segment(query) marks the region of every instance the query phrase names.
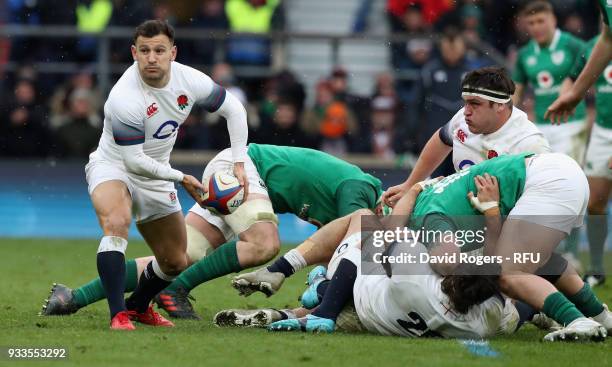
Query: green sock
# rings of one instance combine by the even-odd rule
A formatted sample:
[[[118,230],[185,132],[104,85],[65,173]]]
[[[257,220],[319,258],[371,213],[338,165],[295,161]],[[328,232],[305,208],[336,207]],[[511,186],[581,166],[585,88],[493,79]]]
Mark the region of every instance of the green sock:
[[[576,307],[579,310],[587,317],[592,317],[600,314],[604,309],[602,302],[600,301],[590,287],[588,283],[584,283],[583,288],[574,295],[567,297]]]
[[[561,292],[556,292],[549,295],[545,300],[542,311],[548,316],[562,325],[567,325],[576,319],[584,316],[576,307],[573,303],[568,300]]]
[[[579,228],[574,228],[567,237],[564,241],[564,248],[563,252],[565,253],[569,253],[573,254],[578,260],[578,245],[580,234]]]
[[[603,274],[604,270],[603,262],[605,242],[608,231],[607,215],[589,215],[587,222],[587,236],[589,244],[590,258],[590,270],[594,273],[599,274]]]
[[[73,290],[74,299],[79,308],[81,308],[106,298],[105,291],[99,277],[82,286]],[[126,263],[126,280],[125,291],[128,292],[132,291],[136,288],[138,276],[136,260],[128,260]]]
[[[236,246],[236,241],[229,241],[218,248],[210,255],[205,257],[182,272],[166,289],[174,291],[181,287],[188,291],[205,282],[233,272],[239,272],[242,268],[239,263]]]

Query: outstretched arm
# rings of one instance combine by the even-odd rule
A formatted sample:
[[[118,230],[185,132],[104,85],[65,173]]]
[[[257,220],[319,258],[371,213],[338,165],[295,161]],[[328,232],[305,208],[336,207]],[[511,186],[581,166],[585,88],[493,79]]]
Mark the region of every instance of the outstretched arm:
[[[565,121],[573,112],[578,103],[584,98],[588,90],[602,73],[612,58],[612,37],[611,32],[608,26],[604,25],[601,35],[594,47],[591,56],[574,84],[570,90],[560,95],[557,100],[550,105],[545,114],[545,118],[549,119],[553,122]]]

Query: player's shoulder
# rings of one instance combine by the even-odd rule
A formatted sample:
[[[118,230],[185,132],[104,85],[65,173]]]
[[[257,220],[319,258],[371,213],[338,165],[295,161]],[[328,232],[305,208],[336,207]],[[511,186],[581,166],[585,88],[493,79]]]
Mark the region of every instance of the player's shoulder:
[[[195,68],[188,65],[173,61],[172,64],[172,71],[174,80],[183,83],[190,83],[198,81],[210,79],[205,73]]]
[[[531,40],[518,49],[518,54],[517,61],[521,61],[523,58],[535,53],[535,40]]]
[[[520,132],[522,136],[535,135],[542,135],[542,134],[538,127],[531,121],[526,113],[517,107],[513,107],[513,109],[510,121],[509,121],[513,130]]]
[[[204,98],[213,90],[214,83],[210,77],[201,71],[197,69],[187,65],[174,61],[172,64],[172,74],[171,83],[173,84],[173,88],[183,90],[192,95],[192,97],[197,99]]]
[[[449,121],[450,129],[454,129],[458,127],[463,123],[465,123],[464,106],[457,111]]]
[[[139,79],[137,65],[134,64],[129,67],[115,84],[111,90],[104,106],[105,115],[110,115],[118,118],[122,121],[140,121],[141,117],[145,117],[146,109],[144,97],[142,93],[142,87]]]
[[[593,48],[599,39],[600,37],[599,33],[598,35],[597,35],[586,42],[586,47],[591,48]]]
[[[565,31],[561,31],[560,39],[560,43],[561,42],[568,47],[581,48],[586,44],[586,42],[570,33]]]

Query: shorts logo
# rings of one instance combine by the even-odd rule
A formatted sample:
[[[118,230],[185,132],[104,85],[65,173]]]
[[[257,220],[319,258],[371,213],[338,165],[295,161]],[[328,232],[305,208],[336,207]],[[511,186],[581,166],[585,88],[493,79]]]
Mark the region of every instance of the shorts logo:
[[[498,157],[498,153],[494,150],[489,150],[487,153],[487,159],[491,159],[497,157]]]
[[[154,115],[158,112],[158,108],[155,102],[148,106],[146,111],[147,117],[148,118],[152,117]]]
[[[337,250],[336,253],[339,254],[346,250],[348,248],[349,244],[350,243],[344,243],[340,245]]]
[[[177,199],[176,193],[174,192],[170,192],[169,195],[170,201],[173,203],[175,203]]]
[[[265,183],[262,179],[259,179],[259,183],[260,187],[261,187],[266,190],[268,189]]]
[[[466,138],[467,138],[467,134],[461,129],[460,128],[457,132],[457,138],[463,143],[464,143]]]
[[[171,121],[167,121],[160,125],[160,126],[157,130],[153,135],[154,138],[159,139],[165,139],[172,136],[175,133],[179,126],[179,124],[175,121],[169,120]]]

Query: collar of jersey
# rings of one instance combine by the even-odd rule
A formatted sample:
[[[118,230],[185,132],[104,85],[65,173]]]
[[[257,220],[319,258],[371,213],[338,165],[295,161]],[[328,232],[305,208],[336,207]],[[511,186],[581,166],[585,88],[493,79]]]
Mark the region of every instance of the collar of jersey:
[[[518,108],[514,106],[511,115],[508,119],[498,130],[493,132],[489,134],[485,134],[485,136],[489,139],[494,138],[500,135],[503,135],[505,130],[510,129],[508,126],[512,124],[514,120],[519,119],[522,115],[526,115],[523,111]]]
[[[550,51],[554,51],[556,48],[558,44],[561,35],[561,31],[557,28],[555,31],[553,38],[550,44],[546,49]],[[541,49],[537,42],[534,41],[534,46],[536,54],[540,54]]]

